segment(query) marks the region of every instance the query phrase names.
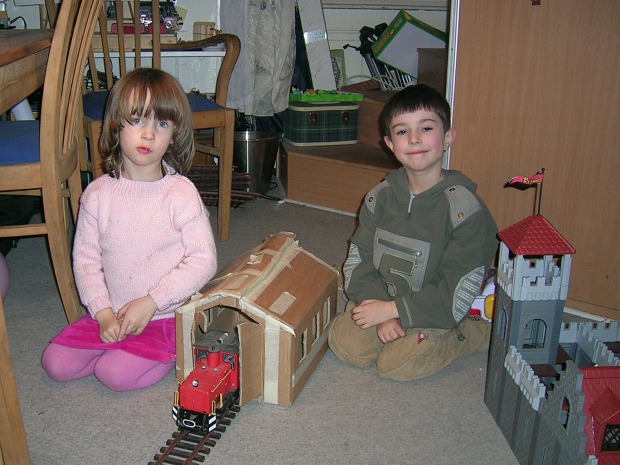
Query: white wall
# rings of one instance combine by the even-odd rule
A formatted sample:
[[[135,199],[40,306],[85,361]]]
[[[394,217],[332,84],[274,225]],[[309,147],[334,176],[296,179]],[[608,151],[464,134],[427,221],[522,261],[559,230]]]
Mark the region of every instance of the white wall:
[[[35,4],[36,0],[27,3],[32,3],[32,5],[22,6],[15,6],[14,0],[9,0],[6,4],[6,10],[11,21],[21,16],[24,20],[18,19],[12,25],[19,29],[36,29],[40,28],[40,21],[39,6]],[[43,0],[39,0],[40,3],[43,3]],[[26,3],[24,0],[22,3]]]
[[[359,30],[364,26],[374,27],[381,23],[390,23],[398,13],[400,4],[415,17],[442,31],[447,31],[448,15],[447,10],[438,10],[446,0],[400,0],[388,2],[378,0],[374,2],[367,0],[360,2],[349,0],[334,1],[324,0],[324,14],[330,49],[342,49],[345,44],[359,46]],[[178,35],[183,39],[188,40],[192,38],[193,22],[198,21],[212,21],[219,25],[219,0],[178,0],[177,8],[186,10],[181,12],[185,21]],[[186,90],[197,88],[204,92],[211,92],[213,87],[209,75],[214,72],[219,64],[212,58],[201,58],[182,63],[180,68],[175,67],[173,71],[180,70],[182,83]],[[350,47],[344,51],[345,57],[345,70],[347,76],[359,75],[370,76],[369,71],[359,52]],[[9,0],[7,7],[10,19],[21,15],[25,18],[29,28],[39,28],[39,6],[24,6],[16,7],[13,0]],[[17,21],[14,25],[23,29],[23,22]],[[434,7],[426,10],[415,9],[419,7]],[[376,3],[371,6],[364,6],[369,3]],[[355,82],[364,78],[350,81]],[[347,4],[352,6],[343,8]]]
[[[207,93],[212,93],[215,88],[215,76],[221,62],[220,58],[203,58],[162,59],[162,68],[176,76],[185,90],[195,89]],[[191,40],[193,35],[193,22],[198,21],[208,21],[218,23],[219,19],[219,0],[178,0],[177,7],[185,21],[178,33],[179,37],[184,40]],[[27,28],[37,30],[40,26],[39,6],[35,3],[43,3],[43,0],[18,0],[19,6],[15,6],[15,0],[10,0],[6,5],[9,18],[13,19],[22,16],[26,22]],[[24,29],[24,21],[18,20],[13,24],[20,29]],[[24,6],[27,2],[34,4]]]
[[[191,40],[193,32],[193,23],[197,21],[219,23],[219,0],[178,0],[176,6],[181,15],[184,19],[184,24],[178,33],[180,38],[186,40]]]
[[[196,21],[205,21],[218,22],[219,16],[219,0],[177,0],[177,8],[186,10],[187,14],[183,11],[184,24],[179,32],[180,37],[187,40],[192,38],[193,23]],[[26,20],[27,28],[32,29],[39,28],[40,22],[39,7],[36,3],[43,4],[45,0],[13,0],[8,0],[6,6],[7,13],[11,19],[21,16]],[[13,24],[20,29],[25,29],[24,24],[20,19]]]

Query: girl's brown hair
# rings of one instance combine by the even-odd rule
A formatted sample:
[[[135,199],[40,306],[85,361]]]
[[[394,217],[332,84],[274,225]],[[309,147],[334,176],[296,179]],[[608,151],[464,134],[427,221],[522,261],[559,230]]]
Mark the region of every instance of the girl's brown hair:
[[[176,79],[162,70],[151,68],[140,68],[128,73],[113,86],[108,96],[99,146],[104,162],[105,171],[109,175],[118,178],[122,170],[122,158],[120,144],[121,129],[130,122],[133,116],[147,116],[153,114],[155,119],[171,121],[174,125],[172,141],[163,159],[169,165],[179,174],[186,174],[191,166],[194,155],[194,139],[191,109],[186,95]]]

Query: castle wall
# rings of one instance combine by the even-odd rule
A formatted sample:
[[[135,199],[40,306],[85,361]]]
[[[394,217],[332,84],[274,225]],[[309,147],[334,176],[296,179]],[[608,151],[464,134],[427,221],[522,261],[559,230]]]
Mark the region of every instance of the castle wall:
[[[517,405],[515,405],[515,420],[510,445],[517,459],[521,465],[528,465],[533,463],[533,455],[535,450],[536,444],[539,439],[540,419],[538,412],[533,409],[525,397],[519,395]]]
[[[584,409],[587,398],[581,388],[584,376],[581,370],[571,360],[567,361],[565,371],[561,372],[551,391],[547,390],[534,373],[531,367],[515,347],[511,347],[504,359],[504,369],[495,370],[497,396],[485,392],[485,402],[495,410],[490,410],[504,436],[510,445],[520,465],[560,464],[565,465],[598,465],[596,457],[587,455],[587,439],[585,432],[587,417]],[[493,377],[489,377],[489,384],[493,382]]]
[[[495,419],[500,415],[500,408],[502,395],[504,388],[505,379],[507,375],[503,367],[504,357],[505,351],[503,347],[503,342],[500,337],[494,336],[498,329],[499,320],[495,317],[493,324],[489,355],[488,357],[484,399],[487,407]]]
[[[571,360],[566,363],[566,370],[561,373],[560,379],[555,382],[553,390],[548,392],[548,397],[540,411],[540,422],[539,439],[535,447],[533,464],[552,463],[571,465],[583,465],[587,462],[586,450],[587,440],[584,430],[586,419],[586,415],[584,411],[585,395],[581,389],[583,375],[580,370]],[[549,453],[557,450],[557,462],[543,462]],[[567,412],[566,405],[570,407]]]

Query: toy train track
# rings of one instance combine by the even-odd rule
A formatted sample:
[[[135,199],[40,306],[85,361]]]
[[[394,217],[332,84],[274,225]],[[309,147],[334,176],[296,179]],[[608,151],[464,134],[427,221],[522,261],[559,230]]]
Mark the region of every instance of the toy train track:
[[[166,442],[166,446],[161,448],[160,451],[148,465],[197,465],[205,461],[206,457],[224,432],[239,411],[239,395],[238,391],[228,393],[224,400],[222,408],[217,409],[217,417],[216,428],[212,431],[202,433],[183,429],[173,434],[171,439]]]

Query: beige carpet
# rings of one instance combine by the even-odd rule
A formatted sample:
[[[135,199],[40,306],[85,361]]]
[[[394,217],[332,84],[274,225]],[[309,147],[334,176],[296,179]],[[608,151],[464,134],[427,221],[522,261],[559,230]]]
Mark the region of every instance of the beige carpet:
[[[373,368],[357,369],[343,364],[328,352],[292,407],[284,408],[253,401],[244,407],[205,462],[232,465],[267,464],[332,464],[517,465],[516,460],[483,402],[486,355],[481,353],[455,363],[431,378],[415,382],[401,383],[381,380]],[[66,323],[51,271],[44,238],[22,239],[7,258],[13,280],[4,306],[21,402],[33,465],[122,465],[147,464],[176,429],[169,413],[176,384],[173,373],[157,385],[142,391],[118,394],[109,391],[92,378],[61,384],[51,381],[40,368],[40,356],[47,343]],[[269,234],[284,230],[296,233],[302,247],[330,264],[339,265],[346,256],[347,240],[356,225],[353,217],[293,204],[259,199],[232,211],[231,240],[225,243],[217,242],[220,267],[241,253],[257,245]]]

